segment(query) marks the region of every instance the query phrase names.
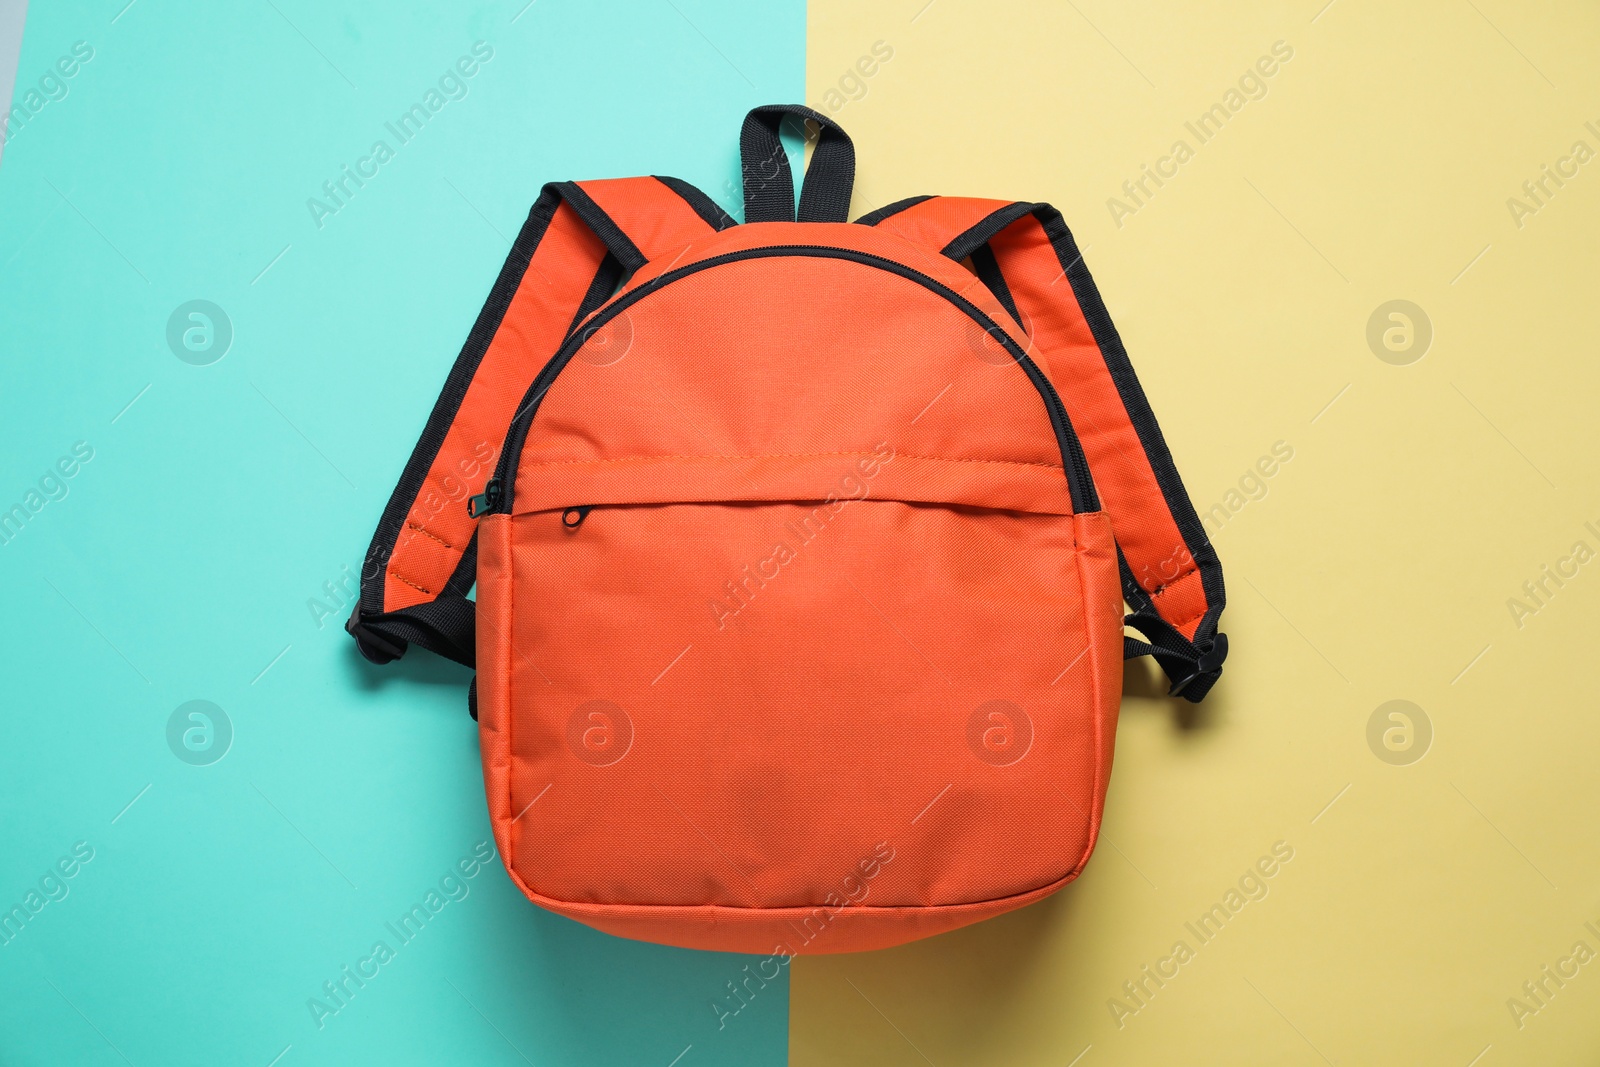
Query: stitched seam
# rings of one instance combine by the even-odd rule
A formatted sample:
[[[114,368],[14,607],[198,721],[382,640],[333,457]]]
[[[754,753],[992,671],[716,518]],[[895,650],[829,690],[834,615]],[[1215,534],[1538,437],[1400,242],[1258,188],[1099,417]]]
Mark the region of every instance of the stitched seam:
[[[524,463],[522,467],[551,467],[561,465],[600,465],[656,462],[666,460],[722,460],[739,461],[781,459],[800,459],[860,456],[878,456],[882,453],[859,451],[839,451],[807,454],[742,455],[690,455],[686,454],[651,456],[637,456],[602,459],[550,460]],[[1035,467],[1064,472],[1062,465],[1029,461],[935,457],[893,452],[894,458],[943,463],[985,464],[1026,467]]]
[[[802,917],[826,906],[825,902],[783,906],[715,904],[642,904],[630,901],[579,901],[553,897],[534,889],[518,874],[508,866],[508,874],[526,897],[543,906],[578,909],[590,913],[602,913],[623,909],[669,919],[727,912],[739,914],[742,919],[747,913],[776,918],[789,916]],[[1071,871],[1044,885],[998,897],[938,904],[849,904],[844,910],[865,914],[895,912],[920,914],[977,911],[998,907],[1009,910],[1052,894],[1074,880],[1082,872]],[[624,920],[641,917],[635,914],[617,917]]]
[[[438,536],[417,523],[408,521],[407,527],[428,537],[451,551],[460,552],[461,550]]]
[[[1103,750],[1103,728],[1099,706],[1105,698],[1093,612],[1088,593],[1089,585],[1085,567],[1085,554],[1078,536],[1078,522],[1074,520],[1074,560],[1078,578],[1079,592],[1083,605],[1083,623],[1089,643],[1088,656],[1093,679],[1094,751],[1094,772],[1089,801],[1089,816],[1091,823],[1084,849],[1077,862],[1069,871],[1067,877],[1074,878],[1085,868],[1099,835],[1099,822],[1103,815],[1103,808],[1097,817],[1094,809],[1103,785],[1101,761]]]
[[[508,527],[502,535],[502,543],[498,546],[503,570],[503,597],[504,657],[500,667],[503,672],[502,692],[504,700],[501,710],[503,718],[497,722],[504,746],[506,783],[505,792],[505,815],[510,820],[507,824],[504,861],[506,869],[515,879],[513,855],[516,841],[516,820],[510,815],[513,806],[514,752],[511,735],[513,708],[514,679],[512,661],[514,654],[514,612],[510,608],[515,602],[515,567],[510,548],[510,533]]]
[[[1149,591],[1149,595],[1153,597],[1160,595],[1180,582],[1198,573],[1198,566],[1192,563],[1188,569],[1168,581]]]
[[[391,569],[388,574],[394,578],[428,596],[435,597],[439,595],[431,591]]]
[[[1186,579],[1198,576],[1200,572],[1197,565],[1186,572],[1166,583],[1149,593],[1153,599],[1180,582]],[[1209,608],[1203,605],[1199,611],[1189,613],[1171,624],[1180,629],[1191,622],[1204,616]]]

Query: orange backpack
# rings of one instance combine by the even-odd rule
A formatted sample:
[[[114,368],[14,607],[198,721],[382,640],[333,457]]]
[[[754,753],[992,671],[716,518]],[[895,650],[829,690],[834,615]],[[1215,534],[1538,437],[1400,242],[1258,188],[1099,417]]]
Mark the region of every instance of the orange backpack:
[[[349,630],[368,659],[387,663],[414,643],[477,669],[472,691],[494,837],[511,878],[534,903],[616,935],[688,947],[786,956],[881,948],[969,924],[1046,897],[1080,873],[1095,843],[1110,768],[1125,655],[1154,655],[1182,698],[1198,702],[1218,678],[1225,653],[1222,574],[1098,292],[1059,213],[1045,204],[917,196],[847,222],[855,152],[840,126],[806,107],[777,105],[752,110],[741,133],[746,221],[739,225],[694,186],[660,177],[549,184],[531,209],[379,524]],[[821,127],[797,205],[778,128],[787,115]]]

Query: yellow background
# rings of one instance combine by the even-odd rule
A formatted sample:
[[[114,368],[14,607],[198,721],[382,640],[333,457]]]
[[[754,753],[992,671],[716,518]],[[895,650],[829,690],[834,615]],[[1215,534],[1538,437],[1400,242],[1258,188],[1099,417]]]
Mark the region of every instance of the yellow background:
[[[859,148],[855,214],[920,192],[1045,200],[1062,209],[1106,298],[1199,511],[1218,503],[1281,440],[1294,456],[1212,535],[1225,567],[1232,654],[1222,682],[1191,719],[1131,667],[1101,847],[1081,879],[1045,904],[900,949],[795,962],[790,1046],[793,1064],[1101,1065],[1154,1063],[1543,1065],[1600,1063],[1600,959],[1587,964],[1519,1028],[1506,1003],[1581,940],[1600,952],[1600,834],[1595,660],[1600,560],[1586,564],[1518,628],[1506,603],[1582,540],[1600,551],[1595,414],[1600,387],[1593,327],[1600,207],[1600,161],[1589,162],[1518,228],[1506,202],[1581,139],[1600,151],[1600,79],[1593,62],[1600,16],[1591,5],[1455,0],[1396,5],[1350,0],[1218,5],[810,0],[807,102],[816,107],[878,40],[894,52],[835,113]],[[1368,317],[1394,298],[1419,304],[1434,327],[1430,350],[1410,366],[1381,362],[1366,343]],[[1390,766],[1367,746],[1367,722],[1379,705],[1397,698],[1422,707],[1435,735],[1420,762]],[[1279,840],[1295,850],[1267,887],[1203,947],[1185,929]],[[1204,146],[1184,129],[1279,40],[1294,57]],[[1106,203],[1182,137],[1195,157],[1118,228]],[[1196,956],[1119,1028],[1106,1003],[1183,938]]]

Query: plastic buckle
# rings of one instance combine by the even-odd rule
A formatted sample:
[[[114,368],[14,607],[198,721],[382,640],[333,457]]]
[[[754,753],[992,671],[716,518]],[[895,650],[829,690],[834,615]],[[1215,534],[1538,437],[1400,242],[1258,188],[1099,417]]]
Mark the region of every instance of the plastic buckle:
[[[1201,650],[1192,673],[1174,682],[1169,691],[1169,696],[1182,696],[1187,689],[1198,680],[1208,677],[1214,682],[1220,672],[1228,652],[1228,641],[1226,635],[1219,633],[1207,647]]]
[[[404,642],[397,643],[377,633],[363,621],[363,614],[358,603],[345,625],[346,631],[353,637],[362,656],[375,664],[385,664],[400,658],[408,647]]]

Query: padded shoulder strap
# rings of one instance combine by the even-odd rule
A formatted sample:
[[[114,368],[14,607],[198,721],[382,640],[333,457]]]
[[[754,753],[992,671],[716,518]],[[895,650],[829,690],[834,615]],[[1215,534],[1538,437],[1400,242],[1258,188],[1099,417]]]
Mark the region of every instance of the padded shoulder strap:
[[[705,194],[678,179],[646,177],[547,185],[531,209],[459,355],[379,523],[363,567],[360,599],[346,627],[365,657],[380,664],[398,658],[413,643],[470,666],[475,659],[473,603],[465,597],[475,581],[476,518],[468,513],[468,499],[481,492],[493,471],[516,408],[537,373],[574,327],[612,296],[624,279],[649,261],[680,255],[688,244],[732,222]]]
[[[970,260],[976,273],[1029,335],[1035,355],[1066,403],[1088,459],[1099,495],[1111,517],[1121,558],[1124,593],[1134,612],[1125,621],[1144,635],[1149,643],[1127,640],[1128,655],[1153,655],[1172,681],[1172,693],[1198,703],[1220,676],[1228,639],[1216,630],[1225,601],[1221,566],[1190,501],[1122,343],[1071,234],[1058,212],[1048,205],[933,196],[904,201],[858,221],[884,227],[957,260]]]
[[[858,219],[858,223],[893,232],[916,244],[941,252],[960,234],[982,223],[996,212],[1011,206],[1008,201],[961,197],[917,196],[893,203]]]

